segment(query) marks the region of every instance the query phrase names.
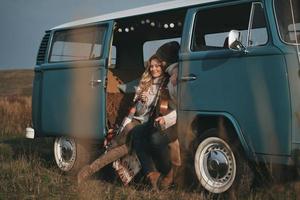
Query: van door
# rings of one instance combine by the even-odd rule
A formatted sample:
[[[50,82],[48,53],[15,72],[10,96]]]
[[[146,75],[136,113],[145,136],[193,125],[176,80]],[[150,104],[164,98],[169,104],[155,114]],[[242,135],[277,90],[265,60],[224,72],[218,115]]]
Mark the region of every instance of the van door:
[[[208,114],[217,115],[221,113],[232,117],[240,128],[242,134],[251,150],[258,153],[277,155],[288,155],[290,151],[291,132],[289,91],[285,61],[280,50],[273,45],[268,29],[265,10],[263,4],[259,2],[247,3],[241,3],[235,2],[235,4],[221,4],[204,8],[197,8],[189,10],[182,41],[181,69],[179,79],[181,79],[180,86],[179,112],[193,111],[203,115]],[[235,52],[228,49],[227,37],[230,30],[238,30],[242,33],[243,43],[248,49],[244,52]]]
[[[51,136],[58,136],[71,135],[88,138],[104,138],[106,121],[105,100],[105,90],[107,67],[111,37],[114,22],[110,21],[109,22],[101,23],[94,25],[53,31],[51,45],[47,62],[41,66],[42,76],[41,103],[40,110],[41,128],[40,132],[44,135]]]

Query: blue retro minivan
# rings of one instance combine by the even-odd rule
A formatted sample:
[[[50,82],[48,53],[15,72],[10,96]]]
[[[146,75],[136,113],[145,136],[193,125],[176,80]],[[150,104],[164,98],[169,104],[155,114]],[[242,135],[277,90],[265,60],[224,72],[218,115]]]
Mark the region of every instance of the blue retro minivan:
[[[195,178],[203,188],[212,193],[223,193],[238,185],[242,185],[253,173],[253,164],[261,163],[276,164],[299,167],[300,162],[300,13],[300,0],[176,0],[108,14],[63,24],[46,31],[38,52],[35,70],[32,104],[32,117],[33,127],[27,129],[27,137],[33,138],[42,137],[55,137],[54,152],[57,167],[66,172],[79,170],[83,162],[87,162],[90,154],[88,146],[94,145],[99,149],[108,129],[119,123],[125,115],[139,79],[144,70],[144,63],[148,58],[149,52],[154,52],[158,46],[167,41],[174,40],[179,41],[181,45],[179,57],[177,121],[179,138],[184,167],[192,160]]]

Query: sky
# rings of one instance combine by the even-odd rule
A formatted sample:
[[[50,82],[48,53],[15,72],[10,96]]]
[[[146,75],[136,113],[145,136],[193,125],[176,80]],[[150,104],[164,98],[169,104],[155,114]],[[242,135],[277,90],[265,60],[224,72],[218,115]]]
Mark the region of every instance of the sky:
[[[168,0],[83,0],[5,0],[1,0],[0,5],[0,69],[34,69],[36,57],[40,42],[44,34],[44,31],[61,24],[75,20],[104,14],[116,11],[123,10],[156,3],[165,2]]]

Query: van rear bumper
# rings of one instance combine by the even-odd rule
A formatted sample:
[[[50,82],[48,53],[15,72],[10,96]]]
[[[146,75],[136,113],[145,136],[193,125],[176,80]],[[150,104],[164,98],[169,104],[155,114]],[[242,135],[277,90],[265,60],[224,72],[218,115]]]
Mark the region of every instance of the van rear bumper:
[[[30,139],[34,139],[35,137],[35,130],[33,128],[29,127],[27,127],[25,133],[26,131],[26,138]]]

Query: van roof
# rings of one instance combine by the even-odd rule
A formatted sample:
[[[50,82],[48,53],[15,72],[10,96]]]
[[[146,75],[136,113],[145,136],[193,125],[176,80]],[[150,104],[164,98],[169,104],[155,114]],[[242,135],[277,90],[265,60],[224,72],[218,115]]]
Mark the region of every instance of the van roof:
[[[74,21],[60,25],[53,28],[51,30],[64,28],[68,28],[97,22],[123,18],[127,17],[140,15],[143,14],[147,14],[161,11],[168,10],[196,5],[207,3],[222,1],[223,0],[174,0],[172,1],[159,3],[140,7],[135,8],[126,10],[119,11],[111,13],[84,19]]]

